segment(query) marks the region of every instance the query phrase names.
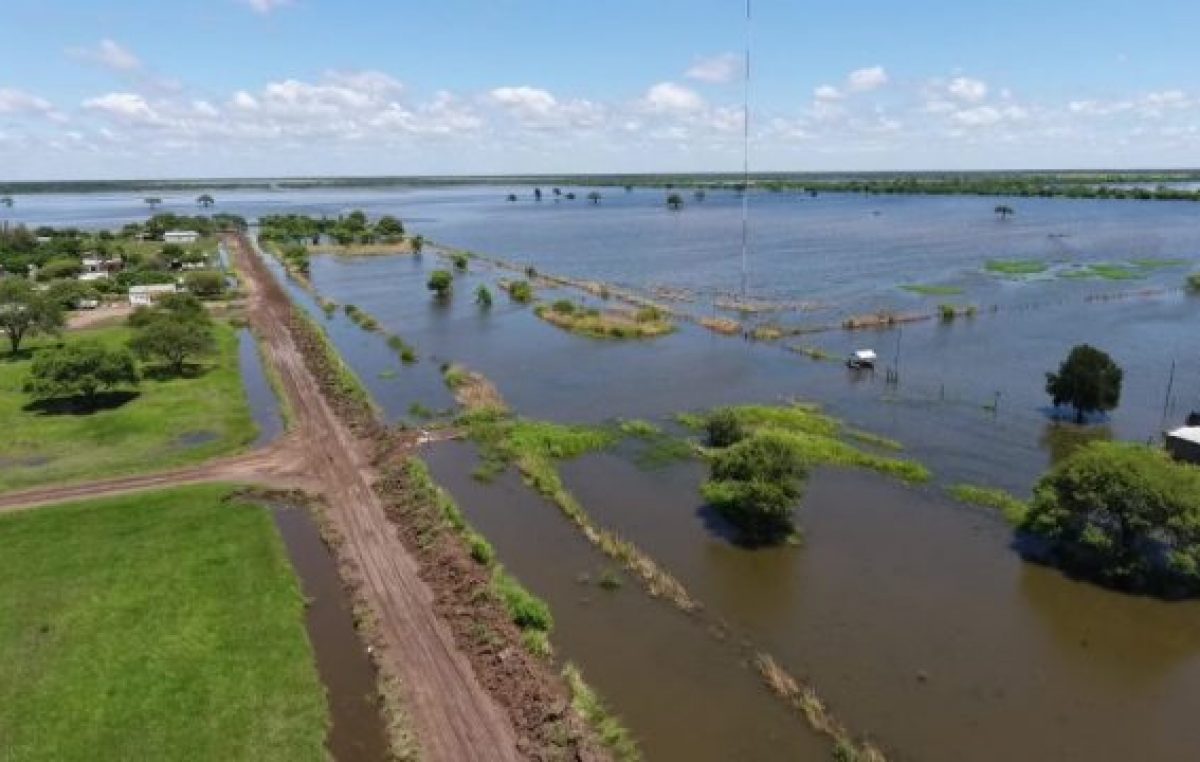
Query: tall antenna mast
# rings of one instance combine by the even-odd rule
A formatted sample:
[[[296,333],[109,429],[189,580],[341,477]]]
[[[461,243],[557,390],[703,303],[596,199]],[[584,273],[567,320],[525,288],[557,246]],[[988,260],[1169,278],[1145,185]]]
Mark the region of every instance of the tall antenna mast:
[[[743,301],[748,297],[748,216],[749,194],[749,126],[750,121],[749,100],[751,69],[751,0],[746,0],[744,76],[743,135],[742,230],[741,275],[741,293]]]

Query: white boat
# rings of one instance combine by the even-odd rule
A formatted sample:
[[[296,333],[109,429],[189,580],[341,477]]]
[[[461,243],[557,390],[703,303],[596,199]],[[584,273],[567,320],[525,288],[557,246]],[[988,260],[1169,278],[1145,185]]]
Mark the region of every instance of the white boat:
[[[851,368],[874,368],[877,358],[876,352],[870,349],[860,349],[852,353],[847,359],[847,366]]]

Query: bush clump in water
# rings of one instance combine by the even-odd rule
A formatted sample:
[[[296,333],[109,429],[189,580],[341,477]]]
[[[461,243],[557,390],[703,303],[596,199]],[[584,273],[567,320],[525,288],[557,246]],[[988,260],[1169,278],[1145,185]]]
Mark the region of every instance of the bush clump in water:
[[[704,498],[741,532],[743,540],[755,544],[775,543],[794,535],[793,507],[801,494],[801,484],[807,473],[802,455],[785,435],[767,431],[754,434],[714,454],[710,462],[710,480],[701,487]]]
[[[533,297],[533,287],[528,281],[522,280],[512,282],[508,285],[507,290],[512,300],[519,303],[527,303],[531,301]]]
[[[712,447],[725,448],[735,444],[745,438],[746,432],[737,414],[732,409],[724,408],[712,412],[704,422],[707,444]]]

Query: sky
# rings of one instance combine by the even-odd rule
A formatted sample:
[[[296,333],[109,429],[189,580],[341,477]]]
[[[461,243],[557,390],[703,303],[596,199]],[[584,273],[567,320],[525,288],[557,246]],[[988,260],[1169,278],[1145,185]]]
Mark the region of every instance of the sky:
[[[287,176],[730,171],[742,164],[744,0],[151,0],[4,0],[0,37],[0,180]],[[821,3],[798,0],[753,0],[750,124],[752,170],[817,171],[1200,167],[1200,57],[1193,38],[1200,25],[1200,3],[1192,1],[1012,0],[1003,3],[867,0]]]

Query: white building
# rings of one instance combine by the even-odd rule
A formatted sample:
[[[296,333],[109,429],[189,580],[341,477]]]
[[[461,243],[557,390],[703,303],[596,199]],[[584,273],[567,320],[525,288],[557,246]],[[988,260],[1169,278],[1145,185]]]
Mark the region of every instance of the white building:
[[[192,244],[197,242],[199,238],[199,233],[191,230],[168,230],[163,235],[163,240],[165,243],[182,244]]]
[[[1196,464],[1200,464],[1200,426],[1185,426],[1166,433],[1166,446],[1169,453],[1177,460]]]
[[[163,284],[137,285],[129,287],[129,301],[132,306],[150,306],[165,294],[177,293],[177,287],[175,283]]]
[[[79,281],[87,282],[108,279],[109,275],[106,271],[100,270],[98,271],[88,271],[81,273],[78,277]]]

